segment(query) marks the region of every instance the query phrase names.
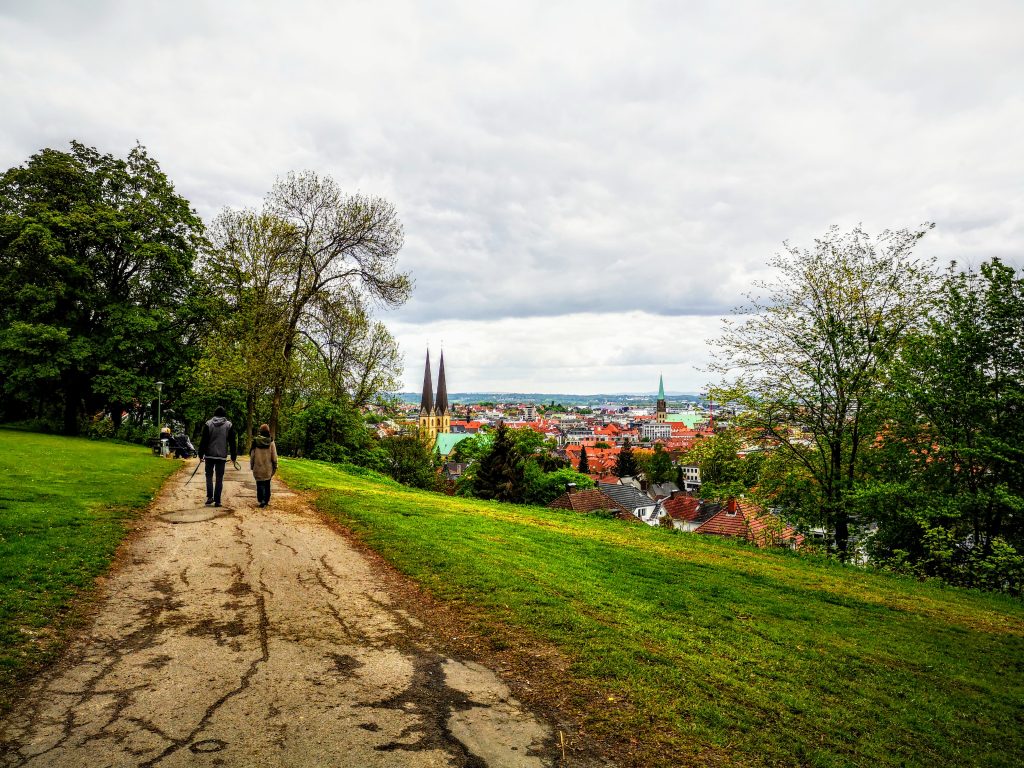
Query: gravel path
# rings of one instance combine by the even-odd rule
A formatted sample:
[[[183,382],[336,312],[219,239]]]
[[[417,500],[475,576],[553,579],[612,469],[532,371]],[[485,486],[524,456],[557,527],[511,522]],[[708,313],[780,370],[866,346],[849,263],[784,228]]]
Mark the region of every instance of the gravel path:
[[[456,661],[431,650],[418,622],[399,608],[381,586],[367,560],[277,481],[271,508],[255,507],[255,486],[248,471],[227,470],[223,508],[205,508],[202,471],[185,487],[193,462],[168,481],[148,521],[133,538],[121,565],[111,573],[92,623],[59,664],[36,684],[21,706],[0,723],[0,766],[415,766],[552,766],[558,755],[551,728],[523,709],[493,672],[474,663]]]

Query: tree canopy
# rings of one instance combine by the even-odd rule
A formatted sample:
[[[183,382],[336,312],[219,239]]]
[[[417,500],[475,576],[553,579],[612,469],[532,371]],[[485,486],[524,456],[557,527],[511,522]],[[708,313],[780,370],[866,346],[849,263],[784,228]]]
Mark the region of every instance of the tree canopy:
[[[759,286],[766,294],[752,298],[739,320],[729,321],[717,345],[716,369],[730,377],[713,393],[715,398],[738,407],[737,422],[756,436],[766,448],[779,450],[814,482],[804,490],[816,519],[833,531],[835,546],[842,557],[848,552],[853,496],[861,479],[866,446],[874,441],[885,418],[886,387],[892,374],[892,366],[909,334],[922,327],[933,287],[932,262],[916,258],[912,249],[931,226],[884,233],[874,239],[858,228],[844,234],[834,227],[809,250],[790,246],[770,263],[779,276],[776,281]]]
[[[155,381],[162,379],[177,387],[176,374],[188,361],[193,351],[181,342],[191,324],[197,323],[190,271],[204,237],[202,221],[140,144],[122,159],[72,141],[70,151],[45,149],[0,176],[0,367],[3,415],[26,414],[58,421],[65,434],[79,433],[83,416],[105,410],[118,422],[123,409],[156,397]]]

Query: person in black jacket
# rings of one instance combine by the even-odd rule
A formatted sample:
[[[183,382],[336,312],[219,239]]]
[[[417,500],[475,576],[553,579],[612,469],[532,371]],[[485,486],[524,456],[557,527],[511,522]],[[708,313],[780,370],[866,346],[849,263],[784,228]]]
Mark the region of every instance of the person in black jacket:
[[[232,423],[225,417],[225,408],[218,406],[213,417],[204,424],[198,452],[200,461],[206,460],[205,470],[207,498],[205,504],[220,507],[226,461],[230,455],[232,462],[236,463],[236,440]]]

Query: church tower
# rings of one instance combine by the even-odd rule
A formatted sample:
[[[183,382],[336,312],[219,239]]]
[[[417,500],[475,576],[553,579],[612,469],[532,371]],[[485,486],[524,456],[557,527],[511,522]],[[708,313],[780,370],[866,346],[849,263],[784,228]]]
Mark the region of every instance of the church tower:
[[[663,376],[659,375],[659,389],[658,398],[656,406],[656,423],[666,423],[667,419],[667,408],[663,380]]]
[[[437,433],[433,412],[433,394],[429,353],[428,348],[426,358],[424,379],[419,418],[419,433],[422,440],[432,445]]]
[[[432,384],[429,350],[427,352],[421,401],[418,424],[420,437],[429,446],[433,446],[438,433],[449,433],[451,429],[451,417],[447,395],[443,351],[440,358],[437,394],[435,399]]]
[[[436,433],[450,433],[451,429],[451,416],[447,396],[443,350],[442,349],[439,365],[439,371],[436,400],[434,407],[434,415],[436,422]]]

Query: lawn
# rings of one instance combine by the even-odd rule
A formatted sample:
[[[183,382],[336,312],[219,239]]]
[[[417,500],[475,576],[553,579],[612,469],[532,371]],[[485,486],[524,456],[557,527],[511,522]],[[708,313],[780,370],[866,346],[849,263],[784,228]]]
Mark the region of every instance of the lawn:
[[[7,710],[16,685],[53,657],[76,622],[76,600],[88,594],[96,577],[106,571],[130,521],[149,501],[164,479],[179,466],[179,462],[156,459],[144,447],[0,429],[0,711]]]
[[[1024,604],[1016,600],[923,583],[783,552],[767,552],[709,537],[679,534],[550,510],[437,496],[315,462],[285,461],[282,476],[295,487],[318,491],[318,505],[439,599],[470,608],[497,632],[514,632],[558,647],[571,663],[571,675],[583,688],[600,691],[606,705],[587,711],[584,727],[608,739],[634,742],[635,765],[908,766],[1019,765],[1024,746]]]

